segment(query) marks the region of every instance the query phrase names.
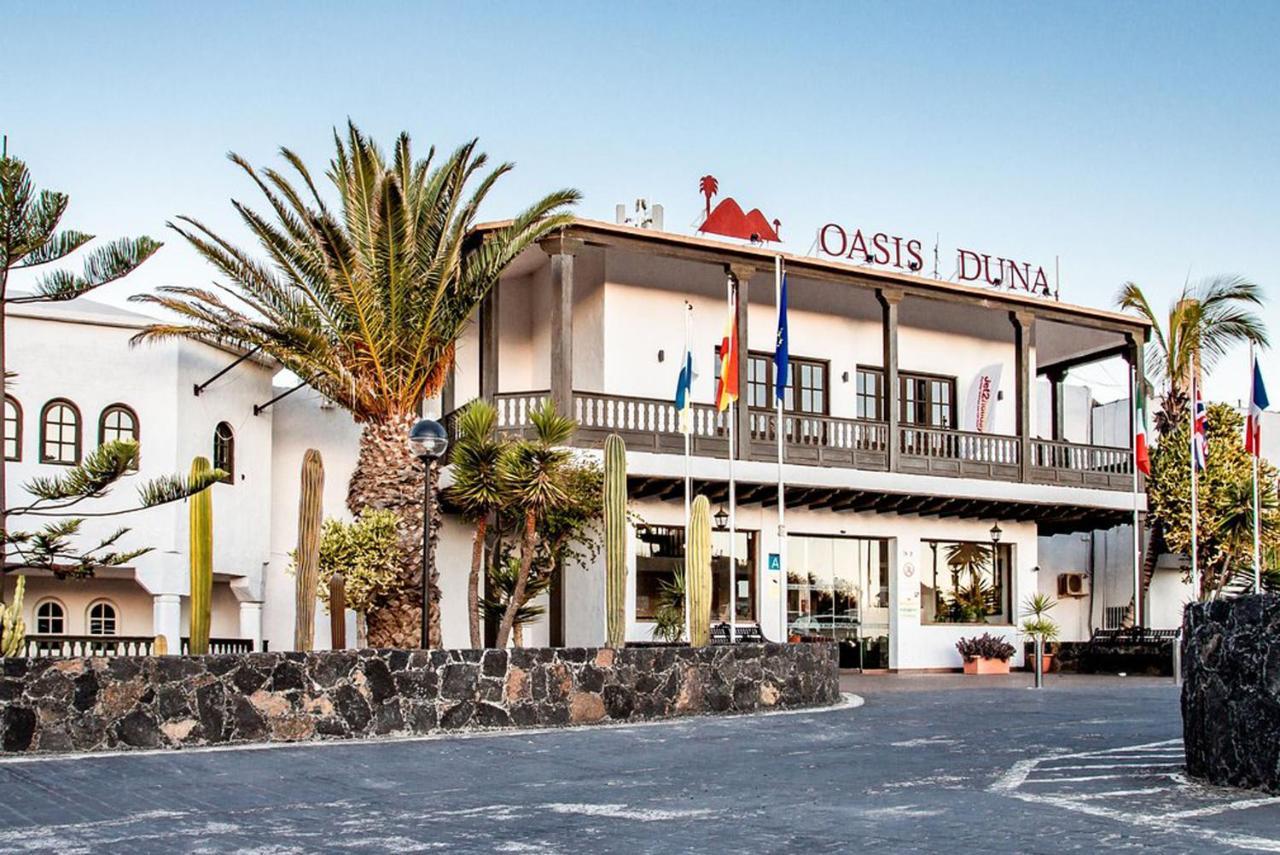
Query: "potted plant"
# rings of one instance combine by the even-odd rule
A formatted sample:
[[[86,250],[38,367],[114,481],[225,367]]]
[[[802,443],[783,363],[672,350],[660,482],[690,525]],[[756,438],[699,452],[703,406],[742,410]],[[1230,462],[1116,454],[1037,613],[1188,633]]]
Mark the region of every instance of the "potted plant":
[[[956,644],[956,648],[964,660],[964,674],[1009,674],[1009,661],[1015,652],[1015,647],[1002,637],[985,633],[980,636],[960,639]]]
[[[1043,593],[1037,593],[1025,601],[1022,615],[1025,619],[1021,628],[1023,634],[1034,641],[1041,642],[1042,673],[1048,672],[1051,668],[1054,653],[1050,645],[1059,639],[1059,626],[1046,614],[1058,604],[1055,599]],[[1034,657],[1028,667],[1034,668]]]

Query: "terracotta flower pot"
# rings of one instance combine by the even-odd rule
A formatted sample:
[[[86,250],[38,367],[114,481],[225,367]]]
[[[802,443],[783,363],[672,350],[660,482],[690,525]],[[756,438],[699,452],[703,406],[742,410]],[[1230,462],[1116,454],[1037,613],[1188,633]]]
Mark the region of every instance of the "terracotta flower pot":
[[[1008,660],[984,658],[974,658],[964,661],[964,673],[977,675],[996,674],[1010,674],[1010,665]]]

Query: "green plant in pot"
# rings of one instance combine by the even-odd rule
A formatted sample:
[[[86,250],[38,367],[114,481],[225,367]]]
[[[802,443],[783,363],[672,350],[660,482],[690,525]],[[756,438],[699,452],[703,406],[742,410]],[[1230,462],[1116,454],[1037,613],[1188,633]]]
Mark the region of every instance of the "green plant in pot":
[[[1009,661],[1016,651],[1015,647],[1003,637],[985,633],[980,636],[961,638],[955,645],[964,662],[964,674],[1009,674]]]
[[[1053,597],[1043,593],[1037,593],[1026,600],[1023,605],[1021,632],[1034,641],[1040,641],[1042,648],[1042,672],[1049,672],[1055,651],[1052,645],[1059,639],[1060,629],[1057,623],[1047,616],[1058,603]]]

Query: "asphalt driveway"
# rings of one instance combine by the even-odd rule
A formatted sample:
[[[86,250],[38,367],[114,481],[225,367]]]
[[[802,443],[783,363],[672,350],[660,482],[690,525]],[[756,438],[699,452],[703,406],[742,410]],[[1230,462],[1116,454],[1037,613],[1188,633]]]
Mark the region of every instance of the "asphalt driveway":
[[[527,852],[866,852],[1280,851],[1280,798],[1195,785],[1182,775],[1177,691],[1168,681],[1113,678],[1055,678],[1039,693],[1024,687],[1025,676],[992,680],[939,677],[849,677],[844,683],[865,698],[865,705],[818,712],[478,737],[8,761],[0,762],[0,850],[63,852],[333,852],[372,851]]]

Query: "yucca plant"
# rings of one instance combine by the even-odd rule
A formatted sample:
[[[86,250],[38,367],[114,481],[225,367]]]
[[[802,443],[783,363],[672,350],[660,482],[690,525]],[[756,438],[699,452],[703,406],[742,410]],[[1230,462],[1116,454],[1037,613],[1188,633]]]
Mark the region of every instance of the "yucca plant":
[[[547,593],[553,582],[549,574],[535,574],[530,576],[519,601],[513,599],[520,572],[520,562],[514,558],[503,561],[498,561],[489,569],[490,593],[480,602],[486,619],[493,621],[501,621],[512,604],[517,606],[512,624],[512,644],[517,647],[523,646],[523,628],[539,620],[546,612],[545,606],[531,605],[531,601]]]
[[[326,199],[308,166],[290,149],[280,151],[294,177],[272,169],[256,170],[237,154],[229,156],[256,184],[270,209],[264,214],[234,200],[232,204],[258,245],[259,254],[242,249],[192,217],[169,224],[221,273],[220,290],[174,285],[136,298],[176,314],[177,321],[152,325],[136,338],[141,341],[178,337],[264,352],[333,402],[347,409],[362,427],[359,455],[349,486],[348,507],[355,515],[367,508],[390,508],[400,517],[405,561],[398,583],[380,595],[379,607],[369,615],[369,642],[377,646],[416,646],[420,622],[417,587],[423,571],[418,544],[422,535],[421,470],[405,438],[423,400],[438,393],[453,362],[456,338],[507,266],[530,245],[571,221],[564,208],[579,199],[577,190],[560,190],[541,198],[506,222],[481,232],[475,229],[478,210],[498,180],[513,167],[507,162],[490,170],[474,139],[439,160],[433,147],[425,158],[415,159],[408,134],[399,135],[389,159],[351,122],[344,136],[334,131],[334,155],[326,175],[337,200]],[[440,644],[438,608],[429,616],[431,645]],[[437,587],[430,598],[434,607],[440,600]]]
[[[567,500],[564,479],[572,455],[564,446],[568,443],[576,427],[573,420],[560,415],[551,401],[547,400],[529,416],[534,430],[533,437],[515,442],[502,457],[500,464],[501,476],[523,515],[520,564],[514,592],[499,626],[496,642],[499,648],[506,647],[519,605],[523,602],[537,545],[537,520]]]
[[[85,257],[81,274],[59,269],[38,275],[25,293],[12,294],[8,291],[11,271],[30,271],[65,258],[95,239],[94,235],[74,230],[57,230],[70,200],[66,194],[48,190],[36,191],[24,161],[9,157],[6,149],[0,156],[0,378],[9,379],[5,357],[5,326],[7,305],[37,302],[59,302],[73,299],[129,274],[158,250],[162,244],[148,237],[118,239],[97,248]],[[7,530],[4,509],[6,505],[6,462],[0,454],[0,532]]]
[[[501,476],[500,463],[510,443],[496,433],[496,409],[483,399],[471,402],[458,417],[458,437],[452,451],[451,464],[453,482],[449,489],[450,499],[474,525],[473,546],[468,585],[468,615],[471,648],[483,647],[479,593],[486,541],[490,518],[504,506],[511,494],[508,483]]]

